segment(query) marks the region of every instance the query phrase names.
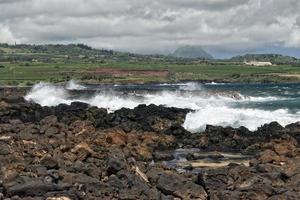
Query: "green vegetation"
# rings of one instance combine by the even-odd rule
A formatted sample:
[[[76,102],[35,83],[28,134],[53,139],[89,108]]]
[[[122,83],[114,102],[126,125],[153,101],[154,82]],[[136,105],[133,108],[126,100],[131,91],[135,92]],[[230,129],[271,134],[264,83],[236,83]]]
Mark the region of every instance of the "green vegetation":
[[[210,60],[213,59],[213,55],[212,57],[210,54],[203,50],[201,46],[182,46],[184,47],[180,47],[172,54],[170,55],[179,58],[191,58],[198,59],[196,58],[202,59],[206,59]]]
[[[241,56],[237,56],[230,59],[230,60],[234,62],[253,61],[265,61],[270,62],[274,64],[278,64],[280,65],[285,64],[298,65],[300,64],[300,60],[296,58],[288,56],[285,56],[277,54],[248,54]]]
[[[142,55],[106,50],[97,50],[82,44],[62,45],[19,45],[13,46],[5,44],[0,44],[0,85],[21,85],[28,86],[40,81],[44,81],[57,83],[64,82],[71,79],[75,79],[83,82],[96,83],[109,83],[144,82],[172,82],[186,80],[217,81],[222,82],[298,82],[300,79],[300,64],[295,63],[281,64],[263,67],[247,66],[241,62],[229,60],[206,60],[175,58],[159,55]]]

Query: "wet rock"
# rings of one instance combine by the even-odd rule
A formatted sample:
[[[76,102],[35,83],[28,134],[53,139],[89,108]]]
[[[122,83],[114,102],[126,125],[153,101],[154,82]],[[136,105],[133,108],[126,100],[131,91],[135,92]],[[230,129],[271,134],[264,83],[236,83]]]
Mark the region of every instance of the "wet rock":
[[[132,110],[128,109],[121,109],[112,114],[107,115],[107,121],[113,126],[117,126],[121,124],[123,125],[123,131],[125,128],[125,132],[129,132],[129,130],[137,130],[150,131],[163,132],[174,124],[183,124],[186,114],[191,110],[185,109],[172,108],[168,108],[161,106],[152,105],[147,106],[145,105],[140,105]]]
[[[298,122],[296,123],[290,124],[285,127],[286,131],[286,133],[287,133],[293,137],[298,141],[299,144],[300,142],[300,122]]]
[[[260,134],[269,139],[272,138],[273,138],[284,133],[284,127],[283,127],[277,122],[271,122],[271,123],[263,125],[261,128],[260,126],[256,132],[256,133]]]
[[[177,138],[181,138],[180,139],[184,138],[189,137],[189,136],[191,133],[183,128],[180,124],[176,124],[171,126],[165,131],[165,134],[173,135]]]

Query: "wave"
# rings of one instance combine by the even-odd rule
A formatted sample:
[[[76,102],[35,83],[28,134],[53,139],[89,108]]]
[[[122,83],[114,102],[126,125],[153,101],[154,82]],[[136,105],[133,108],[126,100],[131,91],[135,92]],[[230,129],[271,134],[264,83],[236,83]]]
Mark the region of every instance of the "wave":
[[[205,85],[225,85],[226,83],[212,82],[208,83],[205,83]]]
[[[184,128],[192,132],[196,132],[205,130],[207,124],[221,126],[230,126],[236,128],[242,126],[246,127],[250,130],[254,131],[255,130],[262,125],[268,123],[275,121],[279,122],[280,124],[284,126],[288,124],[300,121],[300,113],[294,114],[289,113],[289,111],[285,109],[280,109],[272,111],[263,110],[259,109],[252,109],[232,108],[224,106],[218,107],[207,106],[207,107],[197,111],[189,113],[186,117],[186,119],[183,125]]]
[[[69,90],[83,90],[87,88],[79,84],[74,80],[70,80],[66,85],[66,89]]]
[[[267,96],[262,97],[246,96],[242,96],[242,100],[244,101],[255,102],[264,102],[277,101],[288,100],[289,98],[274,96],[269,96],[265,97]]]
[[[185,83],[162,83],[157,85],[160,86],[164,86],[168,87],[168,86],[172,87],[176,87],[179,89],[177,90],[190,91],[202,91],[204,88],[202,83],[196,82],[189,82]]]
[[[186,83],[182,85],[181,84],[179,88],[180,90],[189,91],[201,91],[205,88],[203,88],[203,84],[195,82],[190,82]]]
[[[213,95],[209,95],[206,93],[191,93],[179,91],[164,91],[156,93],[137,94],[133,93],[129,94],[122,94],[112,91],[101,91],[93,96],[88,98],[79,98],[73,99],[65,88],[46,83],[39,83],[32,88],[25,98],[40,104],[44,106],[54,106],[63,103],[69,104],[75,101],[79,101],[91,104],[91,105],[106,108],[110,111],[114,111],[123,107],[129,108],[133,108],[141,104],[148,104],[164,105],[168,107],[187,108],[196,110],[201,108],[207,104],[216,105],[220,105],[224,103],[234,102],[236,100],[229,96]]]
[[[53,85],[48,83],[45,83],[41,82],[41,83],[34,85],[30,92],[24,98],[28,101],[33,101],[43,106],[55,106],[62,103],[66,104],[70,104],[73,100],[68,100],[69,96],[68,92],[62,87]]]
[[[161,83],[157,85],[161,86],[184,86],[188,84],[185,83]]]
[[[92,96],[75,98],[71,96],[66,88],[46,83],[39,83],[33,87],[29,93],[25,97],[26,100],[33,101],[43,106],[55,106],[62,103],[67,104],[77,101],[84,102],[96,107],[106,108],[109,112],[113,112],[122,108],[133,108],[141,104],[148,104],[162,105],[169,107],[186,108],[194,110],[186,116],[186,119],[183,125],[188,131],[195,132],[204,130],[207,124],[214,125],[238,127],[243,126],[253,130],[262,125],[273,121],[277,121],[283,125],[295,122],[300,120],[300,113],[297,112],[293,114],[284,109],[274,110],[251,109],[238,107],[238,103],[247,104],[258,102],[269,102],[283,99],[280,97],[246,97],[240,94],[210,93],[205,90],[197,91],[201,88],[197,85],[183,85],[189,87],[188,90],[166,91],[151,93],[122,93],[114,91],[100,91]],[[196,86],[197,92],[193,90]]]

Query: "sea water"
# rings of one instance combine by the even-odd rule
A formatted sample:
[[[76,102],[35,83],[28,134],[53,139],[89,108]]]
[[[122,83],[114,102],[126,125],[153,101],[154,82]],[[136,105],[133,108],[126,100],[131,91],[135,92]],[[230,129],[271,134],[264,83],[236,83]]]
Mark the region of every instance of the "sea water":
[[[47,83],[40,83],[34,86],[25,98],[45,106],[55,106],[62,103],[67,104],[77,101],[84,102],[96,107],[106,108],[109,112],[113,112],[124,107],[132,109],[140,104],[154,104],[168,107],[187,108],[192,110],[187,115],[183,127],[192,132],[196,132],[204,130],[207,124],[214,125],[237,127],[244,126],[251,130],[254,130],[261,125],[275,121],[284,126],[288,124],[300,121],[300,84],[243,84],[221,83],[213,83],[187,82],[172,84],[167,83],[153,84],[130,84],[120,85],[116,84],[96,85],[81,85],[73,81],[63,86],[57,86]],[[76,89],[76,95],[72,95]]]

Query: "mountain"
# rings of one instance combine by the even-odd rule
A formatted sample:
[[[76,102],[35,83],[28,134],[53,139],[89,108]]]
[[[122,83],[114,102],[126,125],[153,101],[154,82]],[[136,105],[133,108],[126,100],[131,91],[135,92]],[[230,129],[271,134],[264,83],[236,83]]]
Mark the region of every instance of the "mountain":
[[[247,55],[242,55],[233,57],[229,60],[235,62],[253,61],[257,61],[270,62],[274,64],[296,64],[300,63],[300,59],[298,59],[294,57],[289,56],[285,56],[278,54],[245,54]]]
[[[91,47],[84,44],[42,44],[44,45],[24,44],[11,45],[4,43],[0,44],[0,62],[30,62],[34,60],[36,61],[48,63],[55,63],[59,61],[62,62],[75,62],[79,61],[94,62],[103,62],[104,60],[119,61],[150,61],[155,62],[172,61],[176,62],[176,59],[162,55],[144,55],[118,51],[102,49],[96,49]]]
[[[184,58],[201,59],[205,59],[209,60],[213,59],[213,56],[206,52],[202,47],[198,46],[184,46],[176,49],[174,53],[169,56],[171,56],[179,58]]]

